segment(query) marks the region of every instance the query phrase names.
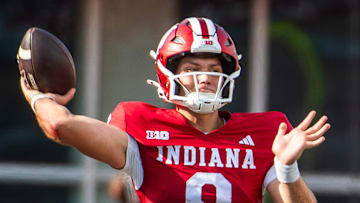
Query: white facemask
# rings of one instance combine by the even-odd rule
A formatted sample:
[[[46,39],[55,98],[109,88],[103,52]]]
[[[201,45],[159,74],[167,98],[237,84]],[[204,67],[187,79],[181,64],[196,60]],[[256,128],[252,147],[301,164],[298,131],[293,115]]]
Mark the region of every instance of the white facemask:
[[[168,102],[187,107],[191,110],[198,113],[211,113],[219,109],[232,101],[232,98],[234,86],[234,79],[240,75],[240,71],[236,71],[230,75],[227,75],[223,73],[213,72],[192,72],[181,74],[175,75],[173,74],[169,75],[170,87],[169,95],[169,99],[164,95],[164,91],[158,83],[154,81],[148,80],[148,83],[157,87],[159,97],[167,101]],[[215,93],[201,92],[199,90],[197,77],[204,74],[211,76],[218,76],[219,78],[217,89]],[[192,77],[196,89],[192,92],[185,87],[179,80],[183,77]],[[180,96],[176,88],[182,88],[185,94]],[[224,87],[228,86],[228,88]]]

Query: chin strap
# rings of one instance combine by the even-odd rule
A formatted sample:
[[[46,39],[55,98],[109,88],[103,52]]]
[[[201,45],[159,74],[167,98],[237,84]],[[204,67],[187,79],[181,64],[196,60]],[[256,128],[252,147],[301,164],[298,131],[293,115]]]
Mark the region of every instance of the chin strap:
[[[184,103],[187,104],[183,106],[185,106],[192,110],[193,111],[198,113],[202,113],[206,114],[207,113],[211,113],[222,107],[224,104],[223,105],[219,102],[215,100],[216,95],[212,93],[207,93],[201,92],[195,93],[197,92],[193,92],[186,95],[187,99]]]

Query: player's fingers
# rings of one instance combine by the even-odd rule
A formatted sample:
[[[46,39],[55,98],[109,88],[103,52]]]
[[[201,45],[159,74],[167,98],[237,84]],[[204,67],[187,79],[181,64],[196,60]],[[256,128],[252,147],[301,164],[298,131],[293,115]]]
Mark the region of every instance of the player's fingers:
[[[330,128],[332,126],[328,123],[326,123],[322,128],[315,133],[315,135],[320,136],[324,135]]]
[[[37,94],[38,92],[37,90],[33,90],[29,88],[27,84],[25,79],[22,76],[20,79],[20,84],[23,95],[24,93],[25,99],[29,102],[30,102],[32,95]]]
[[[23,92],[24,90],[28,89],[26,86],[25,81],[26,80],[22,77],[20,77],[20,85]]]
[[[29,97],[26,93],[27,89],[26,84],[25,86],[25,82],[23,78],[24,77],[20,77],[20,84],[21,90],[24,95],[26,100],[29,101],[30,98]]]
[[[301,130],[306,130],[308,128],[312,121],[315,116],[316,112],[314,111],[310,111],[308,115],[305,118],[296,128],[300,129]]]
[[[328,117],[326,116],[322,116],[313,126],[306,130],[306,133],[309,134],[315,133],[317,131],[321,128],[322,128],[324,124],[325,124],[328,119]]]
[[[326,123],[326,124],[322,126],[319,130],[312,134],[308,136],[307,135],[307,140],[309,141],[313,141],[318,139],[324,135],[330,128],[331,127],[329,123]]]
[[[316,147],[323,143],[325,141],[325,137],[323,136],[321,136],[321,137],[313,141],[307,141],[306,144],[306,149],[308,149]]]

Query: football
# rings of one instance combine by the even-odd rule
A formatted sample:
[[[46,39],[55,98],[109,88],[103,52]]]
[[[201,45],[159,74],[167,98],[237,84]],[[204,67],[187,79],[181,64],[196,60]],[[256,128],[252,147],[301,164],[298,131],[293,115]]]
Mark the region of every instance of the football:
[[[28,29],[21,42],[17,55],[17,60],[20,76],[24,78],[27,86],[32,89],[38,90],[45,93],[49,92],[63,95],[71,88],[75,87],[76,79],[76,73],[73,59],[69,51],[62,41],[49,32],[43,29],[35,27]]]

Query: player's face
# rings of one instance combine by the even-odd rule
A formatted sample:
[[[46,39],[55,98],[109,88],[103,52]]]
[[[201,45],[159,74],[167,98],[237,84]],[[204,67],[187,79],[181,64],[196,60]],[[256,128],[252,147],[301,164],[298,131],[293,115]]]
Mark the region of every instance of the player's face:
[[[201,58],[195,57],[187,56],[182,58],[179,64],[177,69],[176,74],[181,74],[195,72],[216,72],[221,73],[223,72],[221,63],[217,57],[209,58]],[[200,92],[216,93],[219,80],[219,76],[203,74],[196,75],[198,86]],[[194,80],[193,76],[179,77],[180,82],[191,92],[196,92],[195,87]],[[180,94],[182,96],[185,94],[183,89],[181,87]]]

